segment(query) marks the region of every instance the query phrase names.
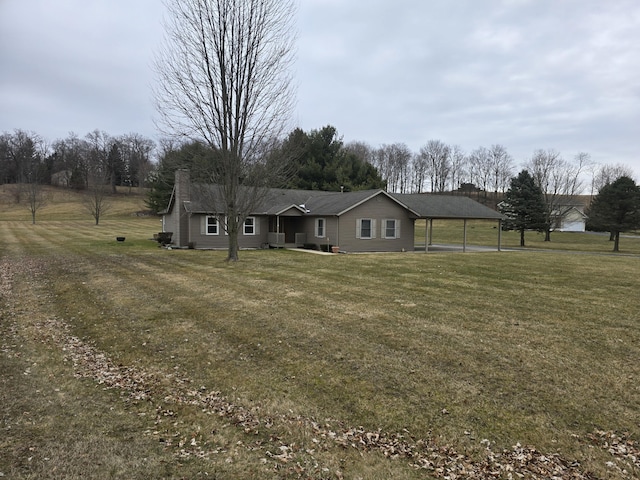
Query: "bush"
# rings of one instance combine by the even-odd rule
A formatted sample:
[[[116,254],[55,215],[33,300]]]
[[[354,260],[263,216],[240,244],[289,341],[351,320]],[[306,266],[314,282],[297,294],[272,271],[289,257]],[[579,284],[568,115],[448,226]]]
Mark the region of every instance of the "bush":
[[[159,244],[163,246],[171,243],[172,232],[160,232],[156,234],[154,234],[154,238]]]

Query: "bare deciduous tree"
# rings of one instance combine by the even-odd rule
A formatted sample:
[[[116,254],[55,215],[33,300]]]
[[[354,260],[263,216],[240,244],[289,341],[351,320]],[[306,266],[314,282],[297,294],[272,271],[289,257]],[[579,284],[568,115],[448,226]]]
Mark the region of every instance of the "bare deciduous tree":
[[[229,241],[227,261],[238,261],[238,232],[250,210],[266,195],[266,186],[274,184],[280,168],[289,162],[273,162],[267,154],[270,145],[284,133],[294,100],[292,81],[289,70],[293,60],[293,21],[295,10],[293,0],[167,0],[169,16],[166,25],[166,42],[156,58],[156,69],[159,81],[155,91],[157,109],[166,133],[204,142],[218,153],[219,159],[211,174],[211,182],[219,185],[223,204],[209,206],[211,210],[224,215]]]
[[[345,151],[354,155],[362,161],[375,166],[375,154],[374,150],[370,145],[365,142],[359,141],[352,141],[344,145]]]
[[[492,184],[491,188],[494,193],[504,192],[509,188],[510,180],[513,174],[513,159],[504,146],[497,144],[493,144],[489,150],[489,157],[491,172],[491,180]]]
[[[108,212],[111,207],[111,203],[109,195],[110,188],[109,183],[100,172],[98,173],[89,174],[87,190],[84,192],[83,205],[85,209],[95,220],[95,225],[99,225],[100,218]]]
[[[136,133],[119,136],[118,141],[120,148],[120,152],[122,156],[123,165],[122,184],[129,187],[129,193],[132,187],[136,186],[140,188],[144,186],[146,180],[152,168],[151,159],[151,154],[155,148],[155,142]]]
[[[413,162],[411,171],[412,175],[411,188],[413,193],[423,193],[426,189],[427,181],[429,170],[428,160],[425,155],[419,154],[413,156]]]
[[[426,160],[427,170],[430,180],[430,190],[433,192],[441,192],[445,191],[450,174],[451,168],[451,148],[443,142],[439,140],[429,140],[425,146],[421,147],[419,156]]]
[[[411,166],[412,153],[406,144],[399,143],[388,145],[383,145],[374,153],[375,161],[374,165],[378,170],[381,176],[387,183],[387,190],[393,192],[402,193],[406,193],[409,187],[408,182],[408,173]]]
[[[28,204],[32,219],[32,224],[36,224],[36,212],[46,205],[47,200],[43,185],[44,181],[44,166],[43,161],[48,155],[50,148],[48,142],[40,137],[33,137],[35,151],[25,166],[25,178],[27,189],[26,189]]]
[[[605,185],[610,184],[624,176],[634,179],[633,170],[628,166],[621,164],[603,164],[596,167],[592,180],[591,191],[592,195],[600,191]]]
[[[570,162],[563,159],[559,152],[552,149],[544,150],[540,149],[535,151],[527,166],[537,184],[541,189],[545,199],[546,217],[545,241],[550,241],[550,234],[555,225],[562,206],[579,194],[582,189],[582,183],[580,177],[585,167],[584,163],[585,157],[578,157],[575,162]]]
[[[455,145],[451,147],[451,162],[450,177],[451,191],[458,189],[463,182],[465,182],[468,174],[467,169],[468,163],[467,156],[459,145]]]
[[[491,162],[489,150],[485,147],[480,147],[471,152],[468,158],[469,166],[469,171],[470,181],[483,192],[486,200],[486,193],[490,187],[491,183]]]

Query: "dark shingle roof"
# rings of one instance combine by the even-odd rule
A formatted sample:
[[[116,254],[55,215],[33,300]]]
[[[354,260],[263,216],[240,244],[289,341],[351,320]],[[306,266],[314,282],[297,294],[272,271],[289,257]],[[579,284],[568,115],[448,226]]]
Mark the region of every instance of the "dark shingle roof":
[[[330,216],[341,215],[369,199],[379,195],[385,195],[409,210],[415,216],[425,218],[460,219],[498,219],[503,218],[501,214],[467,197],[460,196],[425,194],[406,194],[388,193],[382,190],[368,190],[348,192],[332,192],[301,190],[277,189],[270,189],[260,204],[251,213],[255,215],[277,215],[293,207],[298,208],[301,212],[313,215],[325,215]],[[204,205],[220,204],[221,197],[218,185],[193,185],[191,192],[191,202],[185,202],[184,208],[191,213],[211,213]]]
[[[400,194],[392,193],[391,195],[418,213],[420,217],[429,218],[454,219],[493,219],[497,220],[503,218],[500,213],[473,200],[467,197],[462,196],[431,194]]]

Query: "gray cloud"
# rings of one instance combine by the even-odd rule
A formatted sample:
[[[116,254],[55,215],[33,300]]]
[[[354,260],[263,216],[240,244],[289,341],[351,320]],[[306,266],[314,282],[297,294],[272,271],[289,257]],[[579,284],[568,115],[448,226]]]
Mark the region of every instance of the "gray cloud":
[[[594,160],[604,163],[627,163],[640,173],[640,136],[637,131],[640,120],[640,28],[640,5],[634,0],[603,2],[599,0],[397,0],[300,0],[297,66],[298,104],[292,123],[306,130],[333,124],[347,141],[362,140],[374,146],[402,141],[416,151],[431,138],[470,149],[503,143],[518,162],[526,160],[536,148],[555,148],[568,159],[580,151],[590,152]],[[96,128],[115,134],[133,131],[155,138],[151,94],[153,54],[162,37],[160,21],[163,9],[157,0],[67,0],[56,2],[44,0],[0,0],[0,132],[20,128],[34,131],[52,139],[65,137],[70,130],[82,135]]]

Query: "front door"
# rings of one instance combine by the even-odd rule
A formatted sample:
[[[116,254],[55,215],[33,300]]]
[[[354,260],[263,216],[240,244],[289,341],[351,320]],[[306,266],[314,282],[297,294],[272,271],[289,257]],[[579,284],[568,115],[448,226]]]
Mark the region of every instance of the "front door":
[[[295,234],[298,233],[299,229],[298,227],[300,223],[299,218],[295,217],[281,217],[280,225],[281,229],[281,232],[285,234],[285,243],[289,243],[291,244],[295,243]]]

